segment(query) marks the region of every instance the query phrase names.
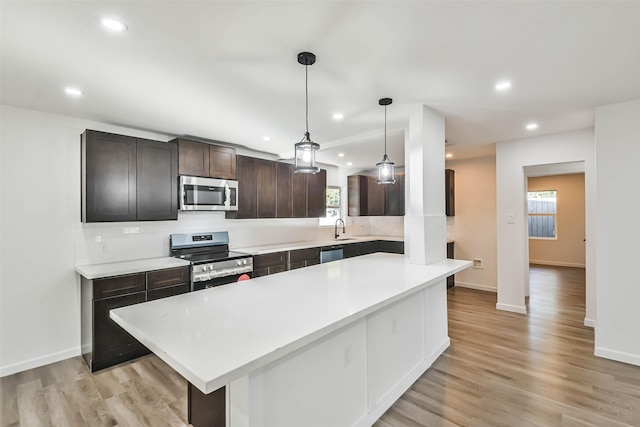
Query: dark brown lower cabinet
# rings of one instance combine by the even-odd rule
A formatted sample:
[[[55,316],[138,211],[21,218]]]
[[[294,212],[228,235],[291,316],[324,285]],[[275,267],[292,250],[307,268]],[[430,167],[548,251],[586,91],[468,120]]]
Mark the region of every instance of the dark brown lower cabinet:
[[[308,248],[296,250],[289,251],[289,270],[292,270],[319,264],[320,262],[320,250],[319,246],[314,248]]]
[[[81,340],[82,356],[92,372],[100,370],[135,358],[146,354],[150,351],[110,318],[110,310],[188,292],[190,285],[189,266],[180,267],[90,280],[82,277],[81,292]]]
[[[286,271],[287,267],[287,251],[273,253],[260,255],[255,255],[253,258],[253,277],[259,277],[281,272]]]
[[[378,252],[404,254],[404,242],[398,241],[393,241],[380,240],[378,243]]]

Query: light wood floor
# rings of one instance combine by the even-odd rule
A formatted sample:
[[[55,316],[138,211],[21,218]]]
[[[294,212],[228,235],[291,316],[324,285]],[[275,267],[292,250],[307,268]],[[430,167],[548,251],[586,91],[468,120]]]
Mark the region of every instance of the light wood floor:
[[[531,266],[531,297],[528,303],[530,314],[526,316],[495,310],[496,294],[458,288],[449,291],[449,334],[453,344],[377,423],[374,427],[463,426],[640,426],[640,367],[593,357],[593,330],[584,327],[584,269]],[[148,357],[91,375],[79,357],[13,375],[0,379],[0,426],[181,426],[186,424],[186,382],[155,356]]]

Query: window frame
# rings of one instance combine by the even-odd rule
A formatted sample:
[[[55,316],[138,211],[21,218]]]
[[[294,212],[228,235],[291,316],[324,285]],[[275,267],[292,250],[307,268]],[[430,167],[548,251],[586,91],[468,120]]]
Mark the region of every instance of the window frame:
[[[339,218],[343,219],[343,211],[342,207],[343,203],[342,191],[342,187],[334,185],[327,185],[325,193],[325,200],[327,196],[327,190],[331,189],[334,190],[338,190],[339,194],[339,205],[331,205],[327,202],[325,209],[325,217],[319,217],[319,226],[324,227],[335,226],[335,221]],[[332,219],[330,221],[326,213],[329,209],[338,209],[339,213],[339,217],[331,217]]]
[[[547,190],[527,190],[527,220],[528,240],[545,240],[547,241],[558,240],[558,191],[554,189]],[[551,193],[551,192],[555,193],[555,213],[529,213],[529,195],[532,193]],[[529,217],[554,217],[554,236],[550,237],[538,236],[531,236],[529,228]]]

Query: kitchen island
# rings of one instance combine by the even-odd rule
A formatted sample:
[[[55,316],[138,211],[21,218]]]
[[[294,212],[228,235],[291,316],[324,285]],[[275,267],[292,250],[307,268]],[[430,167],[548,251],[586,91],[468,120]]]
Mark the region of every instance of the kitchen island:
[[[410,264],[408,258],[401,255],[379,253],[315,266],[118,309],[111,310],[111,318],[166,362],[189,382],[189,421],[196,427],[203,425],[252,426],[370,426],[433,362],[448,346],[445,278],[470,266],[469,261],[445,260],[426,266]]]

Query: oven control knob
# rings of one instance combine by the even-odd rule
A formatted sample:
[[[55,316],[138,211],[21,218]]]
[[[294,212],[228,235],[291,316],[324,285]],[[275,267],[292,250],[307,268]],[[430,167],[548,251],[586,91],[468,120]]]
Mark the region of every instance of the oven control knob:
[[[247,259],[243,259],[243,264],[246,265],[247,265]]]
[[[201,271],[205,271],[209,268],[207,267],[209,266],[203,265],[201,269],[203,270]]]

